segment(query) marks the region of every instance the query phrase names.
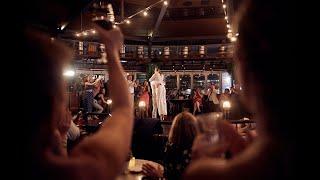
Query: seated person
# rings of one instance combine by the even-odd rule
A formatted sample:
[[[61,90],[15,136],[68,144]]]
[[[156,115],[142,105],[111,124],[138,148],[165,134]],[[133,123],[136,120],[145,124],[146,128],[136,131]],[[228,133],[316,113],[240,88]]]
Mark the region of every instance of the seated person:
[[[16,57],[25,59],[28,65],[24,69],[22,73],[28,74],[30,80],[29,85],[23,89],[25,93],[24,117],[16,122],[23,128],[24,139],[17,147],[19,158],[25,161],[19,163],[19,170],[25,179],[115,179],[122,172],[125,161],[130,149],[131,139],[133,124],[133,102],[129,99],[128,86],[125,79],[122,75],[124,72],[118,55],[123,39],[122,34],[118,28],[108,31],[106,31],[98,27],[96,29],[102,39],[103,43],[108,44],[106,50],[108,54],[108,69],[110,77],[110,94],[113,101],[113,115],[101,127],[96,133],[86,138],[74,147],[68,156],[65,156],[62,142],[70,128],[71,117],[65,107],[67,103],[66,95],[64,84],[63,70],[72,58],[70,50],[58,40],[51,41],[50,37],[24,24],[17,29],[17,36],[21,38],[17,45],[22,52]],[[37,109],[29,103],[42,104]]]
[[[257,125],[256,133],[259,134],[251,144],[239,144],[243,138],[229,125],[223,125],[222,128],[228,136],[226,140],[227,144],[226,148],[232,150],[232,159],[227,160],[223,159],[215,159],[210,157],[194,159],[188,167],[183,177],[187,180],[192,180],[199,179],[204,180],[208,179],[217,180],[233,180],[237,179],[246,180],[296,179],[296,166],[299,155],[297,151],[297,140],[300,134],[292,120],[296,119],[294,110],[296,103],[291,93],[284,93],[278,89],[283,85],[283,78],[288,80],[287,84],[294,83],[290,77],[297,69],[288,66],[294,57],[296,53],[288,53],[293,51],[294,42],[290,36],[282,36],[293,28],[294,20],[292,17],[294,9],[289,7],[287,1],[260,1],[250,0],[245,2],[244,6],[240,8],[240,13],[239,20],[237,41],[235,45],[236,49],[235,64],[235,73],[242,87],[241,101],[250,108],[250,112],[254,112],[254,119]],[[279,44],[279,39],[286,42],[287,46],[283,46]],[[288,70],[290,72],[283,73],[284,70]]]
[[[152,164],[143,164],[143,173],[148,176],[153,177],[164,177],[169,180],[176,180],[180,179],[182,174],[187,166],[189,165],[191,158],[191,150],[193,141],[196,136],[197,132],[196,127],[196,119],[191,113],[187,112],[183,112],[179,114],[174,118],[169,134],[168,141],[165,150],[165,157],[163,162],[164,164],[164,173],[161,167],[156,167]]]

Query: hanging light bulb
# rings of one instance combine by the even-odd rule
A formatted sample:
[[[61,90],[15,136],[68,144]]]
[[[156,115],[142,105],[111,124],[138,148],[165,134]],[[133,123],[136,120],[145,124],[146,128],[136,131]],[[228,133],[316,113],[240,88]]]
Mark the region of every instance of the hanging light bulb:
[[[233,37],[232,36],[232,33],[228,33],[227,36],[229,38]]]
[[[81,33],[85,36],[87,36],[89,34],[86,32]]]
[[[163,5],[164,4],[166,7],[168,5],[168,1],[164,1]]]
[[[146,12],[145,10],[143,13],[144,16],[147,16],[148,14],[147,10]]]
[[[237,38],[235,37],[231,37],[230,41],[231,40],[233,42],[237,41]]]
[[[116,28],[118,26],[114,25],[113,24],[113,28]]]
[[[230,24],[225,25],[228,27],[226,28],[230,28],[231,27]]]
[[[77,36],[75,37],[80,37],[82,35],[79,33],[74,34]]]
[[[225,20],[228,20],[228,16],[225,16]]]
[[[228,29],[228,32],[231,33],[233,31],[230,29]]]
[[[223,4],[223,8],[225,9],[226,8],[226,4]]]
[[[94,34],[97,32],[95,30],[91,30],[91,33]]]
[[[129,21],[128,19],[124,21],[128,24],[132,23],[130,21],[130,20]]]

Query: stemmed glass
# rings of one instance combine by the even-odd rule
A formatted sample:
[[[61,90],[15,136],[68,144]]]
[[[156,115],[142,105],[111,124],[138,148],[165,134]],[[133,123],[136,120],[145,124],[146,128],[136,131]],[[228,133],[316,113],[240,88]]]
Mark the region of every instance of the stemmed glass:
[[[197,127],[198,135],[194,142],[193,147],[193,154],[196,156],[201,156],[199,157],[206,156],[220,158],[224,157],[224,152],[219,152],[219,148],[223,145],[224,139],[223,134],[219,133],[218,122],[222,120],[223,118],[223,113],[219,112],[214,112],[212,113],[205,114],[199,115],[197,117]],[[214,155],[210,154],[213,150],[216,150]]]

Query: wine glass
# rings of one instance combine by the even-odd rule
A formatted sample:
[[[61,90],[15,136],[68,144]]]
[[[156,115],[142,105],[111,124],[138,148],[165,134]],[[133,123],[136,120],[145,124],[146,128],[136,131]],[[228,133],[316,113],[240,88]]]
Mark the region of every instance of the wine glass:
[[[219,120],[220,122],[223,118],[223,113],[219,112],[214,112],[212,113],[205,114],[199,115],[197,117],[197,127],[198,135],[193,145],[193,151],[195,152],[195,156],[207,156],[219,158],[224,157],[224,152],[219,151],[219,149],[223,144],[224,140],[223,136],[219,131],[218,127],[217,126]],[[215,151],[216,149],[215,154],[211,154],[214,149]]]

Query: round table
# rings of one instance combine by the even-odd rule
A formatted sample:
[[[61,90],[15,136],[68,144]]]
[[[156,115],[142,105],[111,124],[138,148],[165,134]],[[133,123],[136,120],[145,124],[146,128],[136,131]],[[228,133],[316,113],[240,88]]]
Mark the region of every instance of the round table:
[[[163,166],[155,162],[147,160],[139,159],[134,159],[136,160],[131,160],[125,165],[127,168],[127,170],[122,174],[117,177],[116,180],[142,180],[143,177],[145,177],[142,172],[142,165],[147,163],[157,165],[155,166],[160,166],[163,170]],[[132,165],[133,163],[134,165],[134,166]]]

